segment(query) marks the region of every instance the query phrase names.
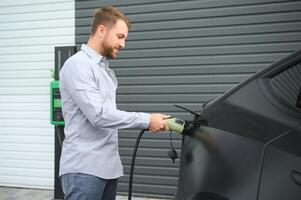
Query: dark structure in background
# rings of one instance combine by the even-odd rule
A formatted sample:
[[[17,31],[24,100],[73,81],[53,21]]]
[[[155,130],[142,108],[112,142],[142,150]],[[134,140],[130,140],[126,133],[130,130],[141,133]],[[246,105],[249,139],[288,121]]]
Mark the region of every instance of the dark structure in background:
[[[64,138],[64,126],[57,126],[56,124],[55,129],[55,156],[55,160],[54,167],[55,171],[54,178],[54,199],[64,199],[64,197],[61,186],[59,178],[59,164],[61,153],[62,142]],[[76,47],[74,46],[67,46],[65,47],[55,47],[55,80],[59,80],[59,72],[63,66],[64,62],[71,56],[76,53]]]
[[[76,0],[75,4],[76,45],[87,42],[92,14],[95,8],[105,5],[114,5],[129,16],[133,23],[125,49],[121,51],[118,60],[111,60],[111,66],[115,71],[119,81],[119,88],[117,97],[118,107],[123,110],[134,111],[159,112],[166,112],[183,119],[189,119],[191,115],[172,106],[176,104],[187,107],[195,111],[201,111],[201,104],[216,98],[235,85],[279,59],[300,48],[301,44],[301,2],[289,0],[234,0],[230,1],[216,0],[211,1],[197,0],[178,1],[174,0],[98,0],[80,1]],[[179,159],[174,165],[166,155],[170,148],[169,134],[145,134],[137,155],[133,190],[134,194],[153,196],[157,195],[171,197],[175,195],[178,182],[179,166]],[[134,130],[119,131],[120,151],[126,174],[119,182],[119,193],[127,193],[128,175],[132,152],[138,132]],[[179,151],[181,146],[181,136],[174,135],[175,140],[174,145]]]

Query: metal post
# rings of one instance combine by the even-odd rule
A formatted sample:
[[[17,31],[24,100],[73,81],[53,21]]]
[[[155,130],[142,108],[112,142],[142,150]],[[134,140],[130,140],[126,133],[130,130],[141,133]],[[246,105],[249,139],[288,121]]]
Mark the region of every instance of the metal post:
[[[55,149],[54,154],[55,152],[55,157],[54,162],[55,160],[54,167],[54,199],[56,200],[60,199],[64,199],[64,196],[60,182],[59,175],[59,165],[61,153],[62,144],[65,136],[64,133],[64,126],[60,126],[56,125],[55,128],[55,142],[54,140]],[[68,46],[64,47],[55,47],[55,80],[59,80],[59,72],[63,66],[64,62],[71,56],[76,53],[76,46]]]

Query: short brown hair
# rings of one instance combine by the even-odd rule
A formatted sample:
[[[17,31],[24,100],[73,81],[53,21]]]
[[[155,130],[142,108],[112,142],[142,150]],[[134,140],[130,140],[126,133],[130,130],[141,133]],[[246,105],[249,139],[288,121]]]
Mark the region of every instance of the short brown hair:
[[[95,11],[93,17],[94,15],[93,21],[91,27],[91,35],[94,35],[99,25],[110,26],[115,25],[118,20],[121,20],[125,22],[129,30],[131,26],[131,23],[128,17],[126,16],[120,11],[116,8],[112,6],[105,6],[107,7],[103,7],[96,10]]]

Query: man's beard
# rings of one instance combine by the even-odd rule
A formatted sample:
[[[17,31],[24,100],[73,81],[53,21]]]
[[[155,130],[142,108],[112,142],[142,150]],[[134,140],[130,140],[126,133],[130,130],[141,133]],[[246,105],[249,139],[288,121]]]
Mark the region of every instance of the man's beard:
[[[103,51],[104,55],[102,55],[110,59],[114,59],[116,57],[114,53],[114,49],[116,48],[112,47],[111,47],[105,43],[103,43],[102,47],[103,45]]]

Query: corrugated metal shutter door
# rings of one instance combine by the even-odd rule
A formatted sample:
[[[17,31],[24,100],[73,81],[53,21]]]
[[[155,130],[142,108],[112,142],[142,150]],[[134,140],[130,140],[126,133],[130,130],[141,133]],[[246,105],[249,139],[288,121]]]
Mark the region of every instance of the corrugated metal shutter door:
[[[300,48],[301,40],[301,1],[273,0],[239,0],[225,1],[221,0],[201,1],[133,0],[123,1],[114,0],[112,1],[76,1],[76,44],[86,43],[89,33],[89,27],[93,10],[104,5],[115,5],[132,19],[133,24],[126,47],[120,54],[118,59],[110,62],[119,79],[118,104],[120,109],[132,111],[165,112],[181,118],[190,119],[190,115],[172,106],[172,104],[180,104],[198,112],[202,103],[215,98],[244,79],[276,60]],[[140,146],[134,180],[134,192],[149,196],[158,195],[173,196],[176,190],[178,169],[178,161],[174,167],[172,163],[167,157],[170,144],[168,133],[155,135],[147,134]],[[128,174],[133,147],[139,131],[130,130],[128,131],[120,131],[120,152]],[[119,192],[127,192],[128,175],[120,180]],[[180,148],[180,137],[176,136],[175,147]]]
[[[0,2],[0,96],[0,186],[12,186],[42,188],[53,188],[54,166],[54,129],[49,122],[49,99],[50,69],[54,67],[54,46],[59,46],[74,45],[74,0],[47,0],[43,1],[37,0],[29,0],[19,1],[5,0]]]

